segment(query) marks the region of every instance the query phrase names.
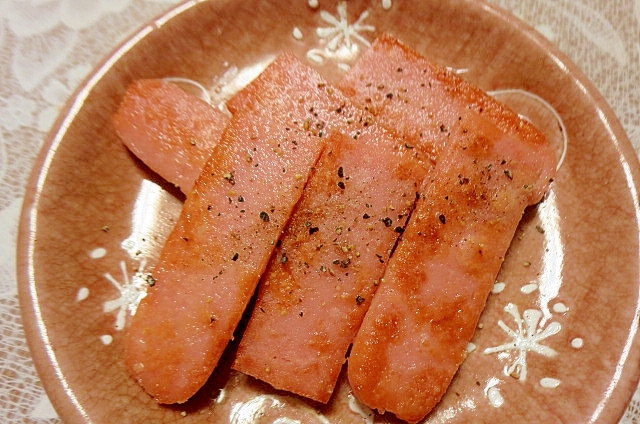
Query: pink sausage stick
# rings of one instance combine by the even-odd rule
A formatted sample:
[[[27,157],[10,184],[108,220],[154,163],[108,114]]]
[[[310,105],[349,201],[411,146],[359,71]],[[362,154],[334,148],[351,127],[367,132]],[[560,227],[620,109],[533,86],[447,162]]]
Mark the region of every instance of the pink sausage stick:
[[[356,396],[371,408],[390,411],[409,421],[417,421],[428,413],[443,395],[464,356],[465,349],[525,206],[539,200],[553,174],[555,158],[543,136],[535,127],[453,72],[435,65],[391,36],[386,34],[379,37],[352,68],[339,85],[354,103],[374,114],[377,122],[431,156],[437,168],[425,179],[417,206],[386,271],[385,276],[354,342],[348,364],[348,376]]]
[[[371,408],[394,413],[398,417],[410,422],[417,422],[429,413],[442,397],[465,356],[466,349],[525,208],[541,200],[555,172],[555,155],[543,137],[536,140],[523,140],[506,134],[490,121],[474,111],[467,111],[450,130],[450,144],[425,182],[424,189],[400,242],[390,261],[381,284],[354,341],[348,363],[348,377],[356,397]]]
[[[202,170],[213,149],[220,139],[229,117],[196,96],[183,90],[175,84],[159,79],[136,80],[127,89],[116,113],[113,118],[113,123],[117,133],[125,145],[148,166],[166,180],[180,188],[184,193],[188,193]]]
[[[233,368],[267,382],[276,388],[289,391],[320,402],[328,402],[346,358],[347,351],[370,303],[384,271],[392,249],[414,205],[418,187],[427,171],[414,151],[375,125],[364,126],[357,139],[340,135],[332,138],[329,146],[322,155],[261,281],[254,310],[241,340]]]
[[[447,147],[449,138],[448,132],[457,122],[461,113],[468,109],[476,111],[491,121],[504,132],[534,143],[541,133],[528,122],[518,118],[516,114],[474,85],[467,82],[450,70],[433,64],[424,57],[389,34],[381,34],[363,54],[338,85],[354,104],[374,114],[376,122],[403,139],[430,154],[434,163],[442,150]]]
[[[181,214],[163,249],[154,273],[155,283],[140,304],[128,330],[125,342],[125,364],[132,377],[160,403],[184,403],[206,382],[233,334],[235,329],[307,180],[312,167],[325,146],[325,139],[334,132],[343,132],[354,119],[343,106],[345,99],[337,90],[331,89],[318,74],[288,54],[282,54],[243,92],[251,100],[235,113],[191,191],[187,195]]]

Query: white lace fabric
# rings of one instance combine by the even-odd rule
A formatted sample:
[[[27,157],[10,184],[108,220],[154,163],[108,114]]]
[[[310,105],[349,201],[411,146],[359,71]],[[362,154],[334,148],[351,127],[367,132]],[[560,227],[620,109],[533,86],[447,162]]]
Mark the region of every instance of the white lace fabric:
[[[16,289],[16,238],[19,214],[27,180],[42,142],[66,100],[78,84],[109,51],[145,22],[180,1],[174,0],[0,0],[0,241],[0,337],[0,422],[10,424],[60,422],[46,396],[33,366],[22,327]],[[640,0],[492,0],[529,23],[553,42],[584,70],[616,112],[636,150],[640,151]],[[640,423],[640,391],[637,391],[620,423]],[[332,5],[336,0],[323,0]]]

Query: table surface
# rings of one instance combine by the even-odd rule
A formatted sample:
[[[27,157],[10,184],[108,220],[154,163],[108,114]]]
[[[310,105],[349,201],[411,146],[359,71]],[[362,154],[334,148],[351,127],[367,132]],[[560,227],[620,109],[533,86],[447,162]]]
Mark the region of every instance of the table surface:
[[[47,132],[74,89],[102,58],[149,19],[180,2],[175,0],[54,0],[44,1],[0,0],[0,239],[4,241],[0,247],[0,423],[56,423],[60,420],[49,402],[34,368],[26,343],[21,321],[16,282],[16,245],[18,222],[27,179]],[[531,25],[553,42],[583,69],[615,111],[636,150],[640,154],[640,0],[492,0]],[[637,390],[620,423],[640,423],[640,390]]]

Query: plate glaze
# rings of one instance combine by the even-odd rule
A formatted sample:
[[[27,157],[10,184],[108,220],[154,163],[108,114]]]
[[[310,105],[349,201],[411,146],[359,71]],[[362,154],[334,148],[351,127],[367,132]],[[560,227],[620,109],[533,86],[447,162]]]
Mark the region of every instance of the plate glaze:
[[[31,179],[24,207],[19,240],[19,292],[30,350],[49,396],[65,422],[274,422],[285,423],[394,422],[393,417],[376,415],[354,400],[343,375],[329,404],[320,405],[283,393],[228,369],[234,343],[205,387],[188,404],[160,407],[125,374],[122,356],[123,329],[147,272],[152,270],[163,240],[180,210],[182,195],[142,165],[120,144],[109,121],[128,83],[140,78],[178,77],[200,82],[217,105],[257,73],[278,53],[288,49],[319,70],[330,81],[337,81],[377,33],[391,32],[435,62],[452,67],[485,90],[497,93],[525,115],[531,112],[511,90],[534,94],[548,102],[561,118],[562,132],[556,121],[543,121],[549,134],[567,136],[565,154],[549,195],[540,205],[527,211],[514,239],[466,359],[440,405],[427,418],[426,422],[618,422],[635,388],[639,373],[639,166],[634,151],[610,108],[580,71],[539,34],[506,13],[479,1],[400,0],[332,2],[279,2],[221,0],[208,2],[188,2],[148,24],[104,61],[75,94],[50,134]]]

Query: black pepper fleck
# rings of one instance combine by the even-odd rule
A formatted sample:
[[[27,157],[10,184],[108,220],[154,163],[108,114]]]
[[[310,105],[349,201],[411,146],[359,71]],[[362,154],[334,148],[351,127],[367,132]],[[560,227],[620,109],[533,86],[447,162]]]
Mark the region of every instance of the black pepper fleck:
[[[229,182],[230,184],[234,185],[235,183],[234,174],[231,172],[227,173],[226,172],[223,176],[223,178]]]

